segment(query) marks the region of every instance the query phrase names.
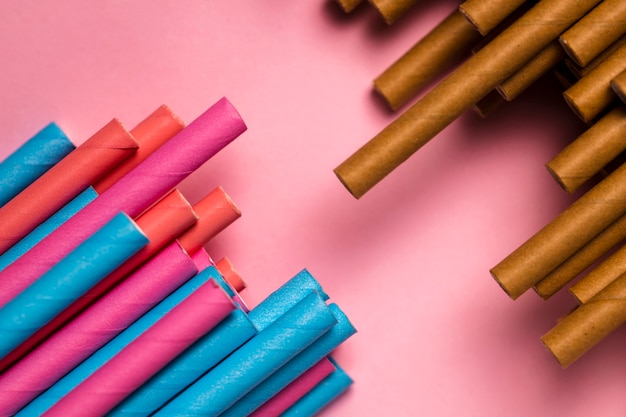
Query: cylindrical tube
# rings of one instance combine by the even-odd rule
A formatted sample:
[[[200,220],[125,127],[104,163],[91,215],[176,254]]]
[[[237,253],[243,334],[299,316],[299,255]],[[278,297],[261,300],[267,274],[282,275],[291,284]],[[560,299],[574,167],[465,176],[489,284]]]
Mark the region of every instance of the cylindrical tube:
[[[594,177],[611,161],[626,149],[626,107],[620,106],[603,116],[575,140],[568,145],[546,164],[546,168],[562,188],[569,193],[573,193],[582,185]]]
[[[557,325],[542,337],[542,341],[564,369],[571,364],[613,331],[626,322],[626,275],[621,275],[620,277],[587,302],[559,321]]]
[[[611,87],[613,91],[620,99],[626,105],[626,69],[616,76],[611,80]]]
[[[590,123],[613,102],[617,100],[617,96],[614,94],[610,84],[612,79],[626,69],[626,44],[624,44],[607,57],[593,69],[582,77],[579,81],[562,94],[567,103],[577,116],[586,123]]]
[[[20,293],[2,294],[0,313],[0,330],[3,335],[0,339],[0,357],[4,357],[21,343],[43,326],[100,280],[148,243],[148,239],[132,220],[126,215],[121,213],[96,232],[30,286]]]
[[[534,287],[536,291],[542,298],[547,299],[564,287],[586,269],[605,255],[626,237],[626,215],[623,215],[610,225],[547,275],[537,283]]]
[[[10,279],[15,280],[18,276],[20,282],[33,282],[42,272],[42,266],[38,264],[41,258],[59,259],[68,253],[91,233],[106,222],[120,210],[133,217],[137,216],[161,198],[180,182],[244,131],[246,127],[236,110],[225,98],[215,104],[126,175],[116,182],[100,196],[0,273],[0,285]]]
[[[0,163],[0,207],[4,205],[76,148],[74,145],[60,128],[54,123],[50,123],[23,144]]]
[[[47,411],[43,416],[102,416],[112,409],[191,345],[211,330],[234,309],[234,304],[215,282],[209,281],[189,296],[133,341]]]
[[[362,1],[363,0],[336,0],[336,1],[346,13],[349,13],[355,9]]]
[[[582,67],[586,66],[603,51],[624,34],[626,33],[626,3],[622,0],[604,0],[584,17],[561,35],[559,40],[569,57],[578,65]]]
[[[384,20],[389,25],[391,25],[410,10],[419,0],[368,0],[376,9],[380,13]]]
[[[510,15],[518,8],[524,4],[526,0],[465,0],[459,7],[460,11],[465,17],[475,28],[478,32],[484,36],[490,32]]]
[[[0,376],[0,408],[2,416],[11,415],[23,407],[34,398],[52,385],[73,368],[127,327],[197,272],[190,258],[175,242],[153,258],[130,277],[41,344]]]
[[[167,416],[183,413],[210,415],[218,415],[297,354],[316,340],[336,324],[336,320],[323,300],[315,293],[311,293],[287,312],[216,366],[209,372],[191,385],[154,414],[154,416]]]
[[[586,303],[598,293],[621,275],[626,273],[626,246],[622,246],[610,255],[574,284],[569,290],[580,303]]]
[[[553,41],[569,26],[597,4],[600,0],[542,0],[488,44],[467,60],[452,73],[376,136],[335,169],[337,177],[355,197],[359,198],[459,116]]]
[[[626,207],[623,203],[626,199],[626,165],[622,165],[573,203],[559,215],[492,269],[491,274],[510,297],[514,299],[536,284],[549,273],[626,212]]]
[[[412,98],[429,82],[456,63],[460,61],[480,39],[480,36],[469,22],[456,9],[425,36],[374,80],[374,88],[387,102],[391,109],[396,110]]]

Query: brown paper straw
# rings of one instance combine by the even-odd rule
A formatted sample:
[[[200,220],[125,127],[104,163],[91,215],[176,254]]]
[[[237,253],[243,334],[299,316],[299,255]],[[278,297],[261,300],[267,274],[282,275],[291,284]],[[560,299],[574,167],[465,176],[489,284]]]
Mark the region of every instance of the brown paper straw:
[[[610,81],[626,69],[626,44],[624,44],[607,57],[593,69],[582,77],[579,81],[570,88],[564,92],[563,96],[568,104],[579,118],[585,122],[589,123],[594,119],[612,103],[618,99],[613,92],[610,85]]]
[[[553,41],[526,64],[521,69],[517,71],[496,87],[496,89],[507,101],[511,101],[516,98],[524,91],[555,66],[564,59],[565,55],[563,49],[557,41]]]
[[[445,79],[426,94],[397,119],[335,169],[337,177],[355,197],[359,198],[474,104],[553,41],[568,27],[599,2],[599,0],[542,0],[491,42],[467,60]]]
[[[525,0],[468,0],[459,5],[459,10],[464,16],[475,28],[481,35],[486,35],[511,14],[519,7],[527,1]]]
[[[368,0],[377,10],[380,13],[387,24],[391,25],[410,10],[419,0]]]
[[[456,9],[451,13],[408,51],[374,80],[374,88],[387,102],[392,109],[396,110],[412,98],[428,83],[435,77],[451,67],[469,53],[470,49],[480,40],[480,36],[469,22]]]
[[[604,256],[626,238],[626,215],[622,215],[621,217],[610,225],[585,245],[573,255],[566,260],[535,285],[535,290],[542,298],[547,299],[556,293],[594,263]]]
[[[592,270],[571,287],[570,291],[580,303],[586,303],[598,293],[621,275],[626,273],[626,246],[623,246],[611,254]]]
[[[624,70],[614,78],[611,81],[611,87],[614,93],[619,97],[622,102],[626,104],[626,70]]]
[[[626,31],[626,2],[623,0],[604,0],[583,18],[560,36],[559,40],[570,58],[577,64],[583,67],[587,65],[604,50],[623,35]]]
[[[588,64],[584,67],[582,67],[573,62],[570,58],[566,58],[565,61],[568,67],[578,78],[581,78],[592,70],[605,60],[609,56],[614,53],[617,49],[626,43],[626,36],[622,36],[615,42],[608,47]]]
[[[563,368],[568,366],[626,321],[626,275],[622,275],[590,300],[559,321],[557,325],[542,337],[542,341]]]
[[[626,165],[622,165],[587,192],[554,219],[491,270],[491,274],[510,297],[514,299],[536,284],[548,274],[626,212]]]
[[[361,2],[363,0],[336,0],[337,4],[342,8],[344,12],[349,13],[355,9]]]
[[[626,107],[619,106],[601,118],[575,140],[567,146],[546,164],[547,169],[563,189],[570,193],[574,192],[582,185],[595,176],[611,161],[626,149]]]

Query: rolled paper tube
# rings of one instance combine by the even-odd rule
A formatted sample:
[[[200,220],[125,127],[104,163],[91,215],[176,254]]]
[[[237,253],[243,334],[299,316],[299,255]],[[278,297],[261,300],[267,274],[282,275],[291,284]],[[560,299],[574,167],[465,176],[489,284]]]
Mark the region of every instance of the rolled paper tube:
[[[469,22],[456,9],[451,13],[408,51],[374,80],[374,88],[386,101],[392,109],[396,110],[412,98],[428,83],[461,60],[481,38]]]
[[[602,52],[587,65],[585,67],[581,67],[568,58],[565,59],[565,62],[570,70],[579,78],[581,78],[585,75],[591,71],[617,50],[620,47],[626,43],[626,35],[621,37]]]
[[[109,417],[120,416],[148,416],[224,359],[256,334],[256,330],[242,310],[235,310],[207,334],[191,346],[161,370],[116,407],[107,414]]]
[[[620,99],[626,105],[626,69],[616,76],[611,80],[611,87],[613,91]]]
[[[408,12],[420,0],[369,0],[370,4],[380,13],[384,20],[389,25],[391,25]]]
[[[14,298],[6,301],[0,310],[0,331],[4,334],[0,341],[0,356],[5,356],[79,297],[114,269],[148,243],[148,239],[129,217],[121,213],[86,240],[39,279]]]
[[[3,226],[0,230],[0,253],[3,253],[45,220],[56,212],[94,182],[136,151],[138,145],[118,120],[114,119],[70,153],[8,202],[0,208],[0,222]]]
[[[625,133],[626,125],[626,110],[625,106],[619,106],[605,115],[567,146],[546,164],[548,171],[562,188],[569,193],[573,193],[581,186],[593,178],[610,162],[626,149]]]
[[[542,0],[438,84],[381,132],[336,168],[335,172],[339,179],[354,196],[359,198],[459,116],[532,58],[554,40],[569,26],[597,4],[600,0]]]
[[[136,222],[139,228],[147,237],[149,243],[103,278],[46,324],[34,333],[13,351],[0,361],[0,370],[4,369],[17,360],[96,301],[118,284],[122,280],[143,264],[176,238],[183,231],[195,222],[197,218],[190,205],[179,190],[175,189],[167,195],[138,218]]]
[[[477,102],[472,106],[473,111],[477,114],[482,118],[485,118],[498,108],[507,101],[495,90],[493,90],[484,97]]]
[[[16,415],[22,417],[40,415],[54,405],[57,401],[68,393],[102,366],[156,322],[191,294],[211,279],[219,274],[214,267],[210,267],[192,277],[158,303],[85,360],[33,400]],[[166,401],[166,398],[161,398],[161,401]],[[199,369],[198,373],[206,370]],[[230,342],[225,342],[226,347]],[[241,333],[247,333],[244,329]]]
[[[79,385],[42,415],[50,417],[57,416],[102,416],[108,412],[196,341],[206,334],[228,315],[234,309],[234,305],[225,292],[213,281],[209,281],[190,295]]]
[[[626,273],[626,246],[622,246],[608,256],[598,265],[574,284],[570,289],[570,291],[580,303],[586,303],[607,286],[621,275]]]
[[[312,416],[317,414],[343,393],[353,384],[353,380],[346,374],[344,370],[338,367],[335,362],[337,369],[315,387],[301,399],[283,413],[280,417]]]
[[[250,417],[264,417],[279,416],[329,375],[337,369],[329,359],[324,358],[306,371],[295,380],[251,414]]]
[[[362,1],[363,0],[337,0],[337,2],[346,13],[349,13],[355,9]]]
[[[194,253],[191,257],[197,269],[201,271],[211,266],[216,265],[208,253],[203,247],[201,249]]]
[[[587,123],[591,122],[612,103],[617,100],[617,96],[613,92],[610,85],[612,79],[626,69],[626,43],[609,55],[606,59],[585,75],[575,84],[563,93],[563,96],[570,107],[579,118]]]
[[[623,202],[626,197],[626,165],[622,165],[588,191],[550,222],[492,269],[491,273],[494,278],[511,298],[515,299],[537,283],[549,273],[626,212]]]
[[[130,131],[139,144],[138,150],[105,176],[97,181],[93,186],[99,194],[103,193],[108,188],[142,162],[168,140],[181,131],[184,127],[183,121],[177,116],[166,106],[162,105]]]
[[[555,66],[564,59],[565,55],[563,49],[557,41],[554,41],[540,52],[525,65],[497,86],[496,89],[507,101],[511,101],[516,98],[524,91]]]
[[[217,416],[293,357],[312,343],[336,324],[336,320],[326,304],[316,293],[311,293],[273,323],[259,333],[217,365],[209,372],[196,381],[154,414],[154,416],[189,415],[208,415]]]
[[[191,255],[197,251],[211,239],[221,231],[241,216],[241,212],[230,198],[225,192],[222,187],[217,187],[192,206],[199,217],[198,221],[191,227],[178,237],[180,243]]]
[[[484,36],[491,32],[495,28],[517,9],[524,4],[526,0],[467,0],[459,5],[459,10],[463,15],[473,26],[478,32]]]
[[[626,3],[621,0],[604,0],[584,17],[561,35],[559,40],[569,57],[578,65],[582,67],[587,65],[604,50],[626,33]]]
[[[4,205],[76,148],[74,145],[60,128],[54,123],[50,123],[14,151],[0,163],[0,207]]]
[[[0,416],[11,415],[23,407],[135,321],[185,282],[197,272],[190,257],[175,243],[170,245],[110,292],[50,337],[0,376]]]
[[[616,329],[626,322],[626,275],[622,275],[614,281],[591,299],[563,318],[546,334],[541,339],[544,344],[563,368],[567,367]]]
[[[0,256],[0,271],[16,260],[53,231],[96,198],[99,194],[91,187],[90,186],[68,203],[62,208],[38,226],[31,232]]]
[[[542,279],[534,287],[536,291],[542,298],[547,299],[564,287],[597,261],[608,253],[621,242],[626,238],[626,215],[623,215],[610,225]]]
[[[233,107],[225,98],[215,104],[126,175],[116,182],[100,196],[0,273],[0,292],[4,291],[4,286],[7,280],[19,281],[20,285],[26,286],[40,276],[46,269],[38,263],[41,259],[58,260],[68,253],[91,233],[109,220],[117,211],[122,211],[135,218],[161,198],[181,181],[245,130],[245,125]]]
[[[240,274],[235,270],[234,266],[230,260],[226,257],[225,257],[216,262],[216,266],[226,281],[232,287],[235,292],[240,292],[246,288],[246,284]]]
[[[276,395],[313,365],[328,355],[342,343],[355,333],[355,329],[341,309],[335,304],[330,304],[329,308],[337,321],[336,325],[305,349],[280,368],[240,399],[220,416],[225,417],[234,417],[248,414]]]

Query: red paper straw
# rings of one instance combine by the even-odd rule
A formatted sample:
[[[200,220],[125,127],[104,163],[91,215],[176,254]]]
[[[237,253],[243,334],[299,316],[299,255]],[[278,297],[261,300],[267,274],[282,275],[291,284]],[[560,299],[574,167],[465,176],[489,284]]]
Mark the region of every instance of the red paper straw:
[[[197,272],[192,260],[178,244],[173,243],[105,296],[53,335],[0,376],[0,416],[11,416],[73,368],[137,319]]]
[[[85,189],[96,181],[137,150],[138,145],[134,139],[116,118],[106,125],[3,206],[0,209],[0,254],[7,250]]]
[[[72,416],[88,417],[104,415],[166,365],[180,353],[205,334],[221,321],[234,309],[234,305],[227,295],[212,279],[199,288],[126,347],[49,409],[42,415],[50,417],[59,416],[65,417]]]

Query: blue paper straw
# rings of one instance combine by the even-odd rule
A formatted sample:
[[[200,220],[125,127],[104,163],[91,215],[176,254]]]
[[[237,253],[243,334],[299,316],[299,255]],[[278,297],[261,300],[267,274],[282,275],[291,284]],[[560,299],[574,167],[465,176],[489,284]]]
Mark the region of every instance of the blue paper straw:
[[[0,206],[4,205],[72,151],[75,147],[68,138],[55,123],[50,123],[0,163]]]
[[[62,208],[32,231],[0,256],[0,272],[29,250],[84,207],[96,198],[99,195],[91,185]]]
[[[217,416],[240,398],[317,339],[336,324],[336,320],[322,298],[317,293],[312,292],[282,316],[237,350],[154,414],[156,416]]]
[[[328,355],[337,347],[357,331],[354,328],[343,311],[336,304],[330,304],[329,308],[337,320],[337,324],[327,332],[244,396],[223,413],[219,417],[234,417],[248,415],[274,396],[312,366]]]
[[[323,380],[295,403],[281,414],[281,417],[307,417],[314,416],[334,400],[347,389],[354,381],[333,361],[337,369]]]
[[[121,212],[80,245],[66,257],[56,264],[51,269],[0,309],[0,357],[5,356],[88,290],[100,280],[105,277],[131,256],[148,243],[148,239],[138,228],[132,219]]]
[[[60,398],[72,390],[135,339],[198,288],[211,279],[221,274],[213,267],[208,267],[192,278],[146,313],[130,326],[102,347],[52,386],[37,397],[15,416],[28,417],[42,414],[55,404]]]

